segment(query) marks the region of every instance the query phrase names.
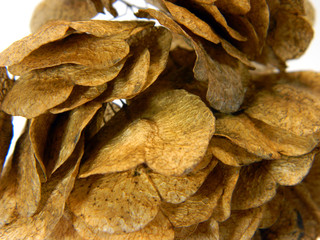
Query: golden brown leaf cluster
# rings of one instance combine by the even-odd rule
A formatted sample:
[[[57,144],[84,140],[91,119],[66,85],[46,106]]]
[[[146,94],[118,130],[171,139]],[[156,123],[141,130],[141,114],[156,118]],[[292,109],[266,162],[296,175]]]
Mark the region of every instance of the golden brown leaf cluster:
[[[33,33],[14,43],[0,55],[0,166],[0,239],[165,239],[207,240],[286,239],[315,239],[320,236],[320,144],[320,72],[285,72],[285,60],[299,57],[306,49],[312,38],[312,8],[307,1],[273,0],[198,0],[178,1],[154,0],[149,2],[160,9],[140,9],[136,16],[157,19],[162,26],[156,27],[152,21],[107,21],[89,20],[104,9],[117,17],[117,13],[111,4],[116,1],[80,0],[43,1],[35,10],[31,25]],[[12,136],[11,116],[27,117],[27,124],[15,147],[13,155],[6,157]],[[118,99],[126,99],[122,107],[113,102]],[[7,71],[14,75],[14,80],[9,77]]]

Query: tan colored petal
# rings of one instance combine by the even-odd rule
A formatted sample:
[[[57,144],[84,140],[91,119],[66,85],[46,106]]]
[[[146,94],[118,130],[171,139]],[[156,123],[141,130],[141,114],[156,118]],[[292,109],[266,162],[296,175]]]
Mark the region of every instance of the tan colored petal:
[[[304,86],[300,83],[278,83],[269,90],[264,90],[258,93],[253,101],[246,110],[246,112],[250,117],[255,118],[266,123],[266,124],[283,129],[299,136],[305,136],[316,133],[320,130],[320,117],[319,110],[317,110],[320,103],[319,98],[319,94]]]
[[[174,230],[175,240],[184,240],[194,232],[197,228],[198,224],[196,224],[186,227],[174,227]]]
[[[31,20],[30,27],[32,32],[36,32],[40,27],[51,20],[66,20],[73,21],[88,20],[95,16],[98,13],[92,0],[59,0],[57,1],[43,0],[36,8],[33,13]]]
[[[210,218],[210,219],[206,221],[199,224],[194,232],[186,238],[184,239],[189,240],[219,240],[219,224],[212,218]]]
[[[1,106],[4,111],[12,115],[18,115],[23,116],[27,118],[32,118],[44,113],[49,109],[56,106],[61,103],[65,101],[71,93],[73,88],[73,83],[66,79],[62,78],[51,78],[48,76],[36,75],[31,73],[22,77],[17,81],[12,89],[8,93]]]
[[[33,51],[20,62],[9,67],[9,71],[15,75],[21,75],[33,70],[61,65],[70,63],[82,65],[93,68],[107,68],[115,65],[128,55],[129,51],[129,46],[125,41],[120,39],[98,38],[94,36],[86,34],[73,34],[61,40],[46,44]]]
[[[315,148],[319,141],[314,135],[300,136],[291,133],[283,129],[276,127],[270,126],[259,120],[251,119],[254,123],[257,128],[269,139],[273,142],[273,145],[278,152],[284,155],[291,156],[297,156],[306,154],[310,152]]]
[[[107,97],[103,100],[106,102],[110,102],[117,99],[129,99],[135,96],[140,93],[146,83],[148,79],[148,71],[150,64],[150,53],[146,47],[139,55],[135,55],[128,59],[123,69],[117,77],[111,82],[109,87],[110,91],[108,91]]]
[[[231,1],[225,0],[218,0],[214,2],[214,3],[218,8],[224,10],[222,11],[227,12],[231,14],[239,15],[243,15],[247,13],[250,9],[251,8],[249,0],[229,0]]]
[[[136,231],[146,226],[149,222],[153,220],[157,214],[159,209],[160,199],[156,190],[149,180],[143,168],[139,167],[136,169],[119,173],[115,173],[103,175],[96,175],[83,179],[77,179],[75,187],[68,200],[68,205],[73,213],[79,218],[81,218],[90,226],[97,231],[101,231],[113,234],[127,233]]]
[[[245,149],[249,152],[266,159],[270,159],[279,158],[280,156],[276,149],[271,141],[264,136],[255,126],[253,122],[244,114],[240,114],[235,116],[231,115],[220,115],[217,119],[216,130],[215,135],[224,136],[231,140],[232,142]]]
[[[117,35],[117,39],[126,39],[130,36],[148,27],[152,27],[155,23],[142,21],[107,21],[97,20],[73,22],[62,20],[49,22],[41,28],[37,32],[26,37],[14,43],[0,54],[0,66],[10,66],[20,62],[32,52],[42,46],[66,37],[73,33],[82,33],[91,34],[97,37],[101,37],[105,38]]]
[[[80,162],[84,149],[83,138],[77,146],[75,151],[69,159],[68,164],[65,164],[64,167],[59,169],[42,187],[42,193],[39,211],[31,218],[19,218],[14,222],[0,229],[0,238],[7,239],[21,239],[25,238],[34,239],[46,239],[54,229],[59,220],[63,216],[65,203],[73,187],[73,184],[77,174]]]
[[[92,103],[87,104],[73,110],[60,115],[56,118],[50,130],[49,137],[46,147],[48,149],[45,154],[47,175],[49,176],[59,168],[70,157],[74,150],[77,144],[80,139],[82,130],[85,128],[96,112],[101,106],[101,104],[92,102]]]
[[[208,175],[217,164],[217,160],[215,158],[207,167],[201,170],[196,173],[191,172],[188,175],[175,177],[176,176],[167,176],[153,172],[148,173],[148,175],[164,201],[171,203],[177,204],[185,201],[198,190],[205,180]]]
[[[283,204],[285,204],[284,199],[284,195],[280,188],[279,190],[278,188],[276,196],[273,199],[262,206],[263,212],[261,221],[259,227],[261,229],[263,229],[271,227],[277,220],[278,219],[283,208]]]
[[[47,172],[44,159],[44,155],[46,148],[47,139],[51,125],[54,121],[56,117],[57,116],[49,113],[47,114],[43,114],[39,116],[32,119],[30,124],[29,133],[30,140],[33,153],[37,161],[40,166],[45,182],[47,179]]]
[[[147,225],[143,229],[132,232],[116,234],[112,234],[105,232],[97,230],[85,224],[85,223],[82,219],[77,217],[73,217],[73,225],[80,236],[86,239],[105,240],[133,240],[137,239],[146,240],[174,240],[174,232],[172,226],[167,218],[160,212],[158,212],[157,216]]]
[[[266,169],[273,177],[275,181],[281,185],[288,186],[292,186],[300,183],[303,179],[308,173],[312,165],[315,155],[315,151],[310,153],[302,156],[294,157],[288,157],[282,156],[282,159],[270,161]]]
[[[62,103],[58,105],[51,109],[50,110],[51,113],[56,114],[64,112],[75,109],[76,108],[87,103],[90,104],[92,100],[96,99],[98,97],[103,93],[105,92],[108,86],[108,84],[107,83],[97,86],[88,87],[86,86],[80,86],[76,85],[67,99]]]
[[[313,30],[311,25],[308,20],[300,16],[283,11],[278,11],[273,18],[275,21],[274,28],[269,30],[268,39],[268,43],[272,48],[277,56],[284,61],[291,59],[298,58],[305,52],[311,41],[313,37]]]
[[[179,23],[183,25],[195,34],[204,38],[207,40],[217,44],[220,42],[220,38],[210,26],[205,22],[200,19],[195,15],[189,11],[185,8],[174,4],[168,1],[163,1],[175,20]]]
[[[300,191],[296,192],[296,187],[292,188],[284,188],[285,198],[285,202],[283,205],[280,216],[276,223],[269,228],[261,231],[261,235],[266,239],[316,239],[320,234],[319,227],[320,221],[315,216],[314,210],[309,208],[310,205],[305,201],[307,196],[307,192]],[[319,211],[319,208],[316,210]]]
[[[102,174],[123,171],[133,168],[145,161],[145,156],[146,152],[145,147],[147,141],[152,138],[155,133],[155,127],[153,123],[147,120],[141,119],[131,123],[126,126],[116,127],[112,124],[107,124],[92,140],[91,148],[84,157],[85,161],[81,167],[79,177],[87,177],[94,174]],[[113,119],[113,123],[121,121],[117,119]]]
[[[236,145],[226,138],[215,136],[211,139],[209,148],[215,157],[225,164],[236,167],[238,166],[247,165],[252,163],[257,162],[262,160],[262,158],[250,153],[243,148]]]
[[[272,174],[267,171],[266,165],[268,165],[268,161],[262,161],[264,162],[255,163],[245,166],[241,167],[239,179],[233,193],[231,205],[232,210],[243,210],[258,207],[270,200],[276,195],[277,184],[272,175]]]
[[[232,211],[230,218],[224,222],[219,224],[220,240],[234,240],[238,239],[245,240],[250,240],[259,226],[262,216],[262,212],[263,214],[262,208],[253,208],[253,209],[234,211]]]
[[[206,180],[197,192],[186,200],[186,201],[179,204],[166,203],[162,203],[161,208],[162,212],[166,215],[172,224],[176,227],[184,227],[199,223],[208,220],[212,214],[213,210],[216,206],[226,187],[230,186],[234,186],[237,181],[239,174],[239,169],[219,164],[213,170],[209,175]]]
[[[85,164],[81,168],[81,177],[88,176],[92,174],[110,172],[109,167],[114,166],[111,171],[122,171],[133,167],[142,162],[146,162],[150,168],[159,173],[166,175],[179,175],[190,172],[205,156],[209,141],[214,131],[214,118],[211,112],[201,100],[197,96],[190,94],[183,90],[170,90],[161,92],[152,91],[135,101],[114,117],[112,121],[107,124],[96,137],[92,146],[92,150],[88,151]],[[128,114],[130,114],[130,126],[129,123]],[[145,102],[149,102],[146,108]],[[193,142],[192,146],[189,142]]]

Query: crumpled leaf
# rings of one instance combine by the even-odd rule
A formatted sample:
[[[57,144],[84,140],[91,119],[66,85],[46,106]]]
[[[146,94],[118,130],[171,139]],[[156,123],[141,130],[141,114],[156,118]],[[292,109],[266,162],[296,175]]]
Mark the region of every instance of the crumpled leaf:
[[[219,228],[220,238],[218,239],[225,240],[235,240],[237,239],[250,240],[254,234],[258,227],[261,220],[263,211],[261,207],[256,208],[245,210],[232,211],[230,218],[226,221],[219,224]]]
[[[40,167],[45,181],[47,180],[47,172],[44,159],[44,154],[46,149],[46,145],[49,131],[52,123],[55,119],[56,115],[51,114],[47,113],[31,119],[29,130],[29,136],[33,153]]]
[[[131,36],[148,27],[152,27],[155,23],[142,21],[108,21],[96,20],[73,22],[62,20],[50,22],[42,27],[37,32],[26,37],[14,43],[1,53],[0,54],[0,66],[11,66],[20,62],[31,53],[40,47],[68,36],[73,33],[74,34],[86,33],[100,38],[105,38],[115,36],[120,40],[122,39],[126,39]],[[91,35],[91,41],[93,39]]]
[[[189,240],[218,240],[219,238],[219,224],[212,218],[210,218],[210,219],[206,221],[199,224],[194,232],[186,238],[184,239]]]
[[[126,108],[122,110],[110,121],[106,125],[91,142],[95,142],[85,156],[86,161],[82,166],[80,172],[80,177],[85,177],[94,174],[98,174],[116,171],[123,171],[133,167],[138,164],[144,162],[154,171],[166,175],[179,175],[190,172],[203,158],[206,152],[208,144],[214,130],[214,118],[211,112],[197,96],[190,94],[183,90],[169,90],[160,92],[151,91],[132,103]],[[130,113],[130,119],[126,118]],[[126,148],[123,148],[123,144],[126,144]],[[172,112],[177,113],[172,116]]]
[[[319,208],[316,209],[312,208],[312,201],[306,190],[301,186],[299,185],[294,187],[288,188],[283,188],[285,198],[281,214],[277,222],[267,229],[261,230],[260,231],[261,236],[265,239],[315,239],[320,236],[319,227],[320,222],[319,213]]]
[[[132,232],[136,231],[146,226],[157,215],[159,208],[160,198],[156,190],[151,183],[142,167],[128,171],[103,175],[96,175],[86,178],[77,180],[73,191],[68,200],[68,205],[72,212],[79,218],[83,219],[87,225],[98,231],[102,231],[112,234],[116,234]]]
[[[157,239],[156,240],[174,240],[174,232],[170,223],[166,217],[159,211],[156,216],[150,223],[140,230],[134,232],[126,233],[115,234],[111,234],[104,232],[95,230],[86,225],[82,219],[78,218],[74,218],[73,223],[74,226],[80,235],[86,239],[107,240],[132,240],[136,239],[149,240]]]
[[[50,109],[65,101],[71,93],[74,86],[72,82],[64,78],[50,78],[50,76],[43,75],[37,75],[33,73],[30,73],[18,79],[13,87],[8,93],[3,102],[1,106],[2,110],[12,115],[16,115],[23,116],[27,118],[32,118],[36,117]]]
[[[237,185],[233,193],[232,203],[231,205],[233,210],[241,210],[258,207],[269,201],[275,196],[277,187],[278,184],[288,186],[297,185],[306,176],[312,164],[314,158],[315,152],[310,153],[302,156],[294,157],[288,157],[282,156],[282,159],[276,160],[265,160],[259,163],[255,163],[241,168],[240,175]]]
[[[216,207],[219,200],[223,194],[224,190],[228,187],[234,188],[238,178],[239,174],[239,169],[220,164],[218,164],[209,175],[198,191],[184,202],[177,204],[167,203],[163,202],[161,206],[161,210],[168,218],[172,224],[176,227],[184,227],[199,223],[208,220],[212,214],[214,208]]]
[[[285,61],[289,59],[299,58],[306,50],[310,43],[313,37],[313,30],[311,25],[308,20],[301,16],[284,11],[279,11],[272,17],[275,22],[274,27],[269,30],[268,39],[267,43],[271,46],[276,55],[282,60]]]
[[[315,135],[299,136],[291,133],[283,129],[282,129],[268,125],[261,121],[253,119],[251,119],[259,130],[261,132],[269,139],[273,142],[273,145],[279,153],[289,156],[297,156],[306,154],[310,152],[315,148],[319,141]]]
[[[198,224],[196,224],[186,227],[174,227],[175,240],[183,240],[185,239],[193,233],[197,228]]]
[[[87,34],[73,34],[63,39],[49,43],[40,47],[32,52],[20,62],[9,67],[9,71],[15,75],[22,75],[32,70],[56,66],[59,65],[72,63],[94,68],[107,68],[113,66],[121,61],[125,57],[129,54],[129,46],[124,40],[115,38],[101,38]]]
[[[176,204],[183,202],[186,200],[198,190],[205,180],[208,175],[217,164],[217,160],[213,160],[207,167],[197,172],[196,173],[192,172],[187,175],[175,177],[176,176],[167,176],[153,172],[148,173],[149,177],[158,191],[163,201],[164,201]]]
[[[51,232],[59,221],[63,214],[66,200],[73,187],[74,181],[78,172],[80,162],[84,149],[84,142],[82,138],[77,146],[73,154],[70,156],[68,164],[63,165],[49,180],[49,181],[42,185],[41,202],[36,214],[31,218],[19,218],[10,224],[0,228],[0,238],[9,239],[20,239],[24,238],[35,239],[45,239]]]
[[[96,112],[101,106],[101,104],[93,102],[88,104],[80,106],[72,111],[57,116],[57,117],[53,123],[49,133],[50,138],[47,142],[45,155],[47,175],[49,176],[57,170],[70,157],[74,150],[77,144],[81,137],[81,132],[86,126],[92,118]]]
[[[71,21],[88,20],[95,16],[98,13],[94,3],[90,0],[59,0],[57,1],[43,0],[35,9],[32,16],[30,26],[32,32],[36,32],[40,27],[51,20],[67,20]]]
[[[226,138],[221,137],[217,136],[213,136],[213,137],[210,142],[209,148],[215,157],[225,164],[236,167],[238,166],[247,165],[252,163],[257,162],[262,160],[262,158],[250,153],[243,148],[239,146],[234,144],[229,140]]]
[[[100,96],[107,88],[109,86],[106,84],[101,84],[103,85],[89,87],[85,86],[75,86],[72,91],[68,98],[62,103],[58,105],[51,109],[50,110],[51,113],[56,114],[72,110],[86,103],[91,104],[93,100]]]
[[[318,132],[320,128],[319,115],[318,107],[319,103],[319,94],[303,85],[302,83],[287,83],[284,76],[282,83],[275,84],[270,90],[263,90],[257,93],[256,96],[250,105],[245,111],[250,117],[257,119],[271,126],[280,128],[299,136],[306,136]],[[278,76],[281,80],[281,75]]]
[[[256,128],[254,124],[249,117],[244,114],[240,114],[235,116],[231,115],[222,115],[217,116],[216,130],[215,135],[222,136],[227,138],[237,145],[245,149],[249,152],[266,159],[276,159],[280,157],[279,153],[276,150],[273,143]]]
[[[230,0],[232,1],[224,0],[216,0],[214,4],[219,8],[226,12],[237,15],[244,15],[249,12],[250,8],[250,1],[248,0]]]

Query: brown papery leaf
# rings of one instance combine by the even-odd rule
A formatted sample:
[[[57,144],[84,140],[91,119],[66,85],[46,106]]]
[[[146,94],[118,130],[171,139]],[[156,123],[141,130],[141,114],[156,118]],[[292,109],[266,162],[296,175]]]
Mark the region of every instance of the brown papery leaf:
[[[161,208],[162,212],[166,215],[172,224],[176,227],[184,227],[199,223],[208,220],[212,214],[213,210],[216,206],[225,189],[230,185],[230,186],[234,187],[237,181],[239,174],[239,169],[237,168],[226,166],[222,164],[218,164],[214,169],[209,175],[206,180],[197,192],[186,200],[186,201],[179,204],[166,203],[164,202],[162,203]]]
[[[86,225],[82,219],[78,218],[74,218],[73,223],[74,226],[80,235],[86,239],[107,240],[132,240],[136,239],[147,240],[174,240],[174,232],[172,226],[167,218],[159,211],[157,215],[150,223],[140,230],[134,232],[126,233],[115,234],[111,234],[104,232],[95,230]]]
[[[189,11],[185,8],[174,4],[168,1],[163,1],[175,20],[186,27],[195,34],[204,38],[207,40],[217,44],[220,42],[220,38],[210,26],[205,22],[200,19],[195,15]]]
[[[186,227],[174,227],[175,240],[184,240],[194,232],[197,228],[198,224],[196,224]]]
[[[9,67],[9,71],[15,75],[22,75],[32,70],[56,66],[58,65],[72,63],[94,68],[107,68],[113,66],[121,61],[125,57],[129,54],[129,46],[124,40],[113,38],[100,38],[86,34],[73,34],[61,40],[46,44],[35,50],[27,56],[20,62]]]
[[[142,162],[146,162],[150,168],[156,172],[166,175],[179,175],[190,172],[203,158],[206,152],[208,144],[214,130],[214,118],[211,112],[197,96],[190,94],[183,90],[165,90],[162,92],[150,91],[149,94],[143,96],[131,104],[125,109],[119,112],[93,140],[94,144],[86,156],[86,162],[82,165],[80,177],[85,177],[94,174],[126,170],[133,167]],[[130,125],[127,117],[130,113]],[[172,112],[177,113],[172,116]],[[194,144],[189,144],[191,140]]]
[[[89,86],[80,86],[76,85],[73,89],[67,100],[51,109],[50,110],[51,113],[56,114],[64,112],[75,109],[76,108],[87,103],[90,104],[90,103],[94,104],[92,100],[96,99],[98,97],[106,90],[108,86],[107,83],[97,86],[87,87]]]
[[[225,164],[236,167],[238,166],[247,165],[252,163],[257,162],[262,160],[262,158],[255,155],[249,152],[243,148],[236,145],[226,138],[221,137],[217,136],[213,136],[213,137],[210,142],[209,148],[215,157]]]
[[[51,126],[56,117],[57,116],[49,113],[47,114],[43,114],[39,116],[32,119],[31,120],[29,131],[29,135],[32,149],[34,155],[41,168],[44,179],[47,180],[47,172],[44,159],[44,153],[45,153],[48,134]]]
[[[4,111],[12,115],[16,115],[23,116],[27,118],[32,118],[36,117],[50,109],[65,101],[71,93],[74,86],[72,82],[66,79],[62,78],[50,78],[50,76],[42,75],[37,75],[33,73],[30,73],[20,78],[16,82],[13,88],[8,93],[3,102],[2,106],[1,106]]]
[[[269,29],[268,39],[267,43],[271,46],[277,56],[284,61],[291,59],[298,58],[305,52],[311,41],[313,37],[313,30],[311,24],[304,17],[289,13],[289,12],[279,10],[273,18],[275,21],[274,28]]]
[[[192,234],[185,238],[185,240],[219,240],[219,224],[212,218],[210,218],[210,219],[206,221],[199,224],[198,225],[196,229]]]
[[[67,112],[58,116],[53,123],[48,136],[49,136],[46,147],[47,150],[45,154],[47,173],[48,177],[59,168],[70,156],[74,150],[81,136],[81,132],[86,126],[92,118],[96,112],[101,106],[102,104],[93,102],[79,107],[73,110],[74,111]]]
[[[213,3],[220,9],[221,9],[226,12],[237,15],[244,15],[249,12],[250,8],[250,1],[248,0],[218,0]]]
[[[286,186],[292,186],[300,183],[307,174],[312,164],[316,152],[314,151],[306,155],[297,157],[288,157],[282,156],[282,159],[276,160],[266,160],[262,162],[249,165],[241,168],[240,177],[234,192],[233,194],[232,205],[231,205],[233,209],[245,209],[257,207],[271,200],[275,196],[277,187],[278,184]]]
[[[163,200],[167,202],[177,204],[185,201],[198,190],[205,180],[208,175],[216,165],[218,161],[217,160],[213,160],[207,167],[201,170],[196,173],[191,172],[188,175],[175,177],[176,176],[167,176],[153,172],[148,173],[149,176],[155,187],[158,191]]]
[[[117,77],[110,83],[109,88],[107,92],[107,96],[103,97],[103,101],[108,102],[118,99],[129,99],[140,93],[140,92],[146,83],[148,79],[148,71],[150,64],[150,53],[148,49],[144,49],[139,55],[135,55],[128,59],[123,69]]]
[[[279,153],[289,156],[297,156],[306,154],[310,152],[315,148],[319,141],[315,135],[299,136],[291,133],[281,128],[275,127],[268,125],[261,121],[255,119],[251,119],[255,125],[266,137],[272,141],[273,145]]]
[[[68,205],[73,213],[79,218],[81,218],[90,226],[94,229],[112,234],[116,234],[132,232],[136,231],[146,226],[149,222],[153,220],[157,214],[159,209],[160,199],[156,190],[151,183],[142,167],[125,172],[91,176],[87,178],[77,180],[74,189],[69,198]]]
[[[35,33],[28,36],[14,43],[0,54],[0,66],[10,66],[20,62],[32,52],[42,46],[68,36],[72,33],[84,33],[93,35],[100,38],[104,38],[117,35],[117,39],[126,39],[132,35],[146,28],[154,26],[154,22],[136,21],[107,21],[97,20],[73,22],[60,20],[58,21],[53,21],[46,24]]]
[[[66,200],[73,187],[74,181],[76,177],[81,159],[84,149],[83,138],[77,146],[76,150],[69,159],[68,164],[65,164],[64,167],[59,169],[49,180],[49,181],[42,185],[42,192],[40,205],[36,214],[31,218],[19,218],[14,222],[0,229],[0,238],[9,239],[21,239],[25,238],[34,239],[46,239],[59,221],[63,214]]]
[[[244,240],[250,240],[254,234],[258,227],[262,217],[262,212],[263,214],[262,208],[253,208],[253,209],[234,211],[232,211],[230,218],[224,222],[219,224],[220,240],[235,240],[239,239]]]
[[[319,98],[319,94],[304,86],[300,83],[287,83],[279,83],[275,85],[269,90],[263,90],[257,94],[253,101],[245,111],[251,117],[259,120],[269,125],[283,129],[299,136],[305,136],[316,133],[320,130],[320,117],[319,110],[317,110],[320,103]]]
[[[118,15],[117,11],[116,10],[112,5],[116,0],[101,0],[101,1],[103,5],[109,13],[110,13],[115,17],[119,16]],[[95,1],[97,0],[92,0]]]
[[[257,129],[252,121],[244,114],[240,114],[235,116],[231,115],[224,115],[222,114],[217,117],[216,130],[215,135],[223,136],[228,138],[234,143],[245,149],[249,152],[254,154],[260,157],[267,159],[279,158],[280,156],[272,142]]]
[[[80,0],[82,1],[74,0],[60,0],[56,1],[44,0],[34,9],[33,15],[31,19],[30,26],[32,32],[36,32],[41,26],[52,20],[66,20],[71,21],[88,20],[95,16],[98,13],[94,3],[90,0]]]

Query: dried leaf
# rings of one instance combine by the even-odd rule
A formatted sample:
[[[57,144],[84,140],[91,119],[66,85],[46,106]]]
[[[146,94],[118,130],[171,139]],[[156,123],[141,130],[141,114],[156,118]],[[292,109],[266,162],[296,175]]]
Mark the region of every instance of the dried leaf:
[[[223,163],[228,165],[237,167],[238,166],[247,165],[252,163],[257,162],[262,160],[262,158],[250,153],[243,148],[239,146],[234,144],[229,140],[225,138],[216,136],[215,136],[211,139],[210,143],[209,148],[213,155],[219,159]]]
[[[217,119],[216,130],[215,135],[223,136],[228,138],[230,140],[235,144],[245,149],[249,152],[266,159],[270,159],[279,158],[280,156],[276,149],[271,141],[264,136],[255,126],[253,122],[244,114],[240,114],[235,116],[229,115],[221,115]]]
[[[77,180],[74,189],[69,198],[68,205],[73,213],[79,218],[83,219],[87,225],[98,231],[102,231],[112,234],[116,234],[132,232],[136,231],[146,226],[157,214],[159,209],[160,199],[156,190],[148,178],[143,168],[139,167],[138,168],[124,172],[101,175],[96,175],[86,178]]]
[[[129,169],[142,162],[146,162],[150,168],[156,172],[166,175],[179,175],[190,172],[203,158],[206,152],[207,147],[214,130],[214,118],[211,112],[197,96],[190,94],[183,90],[171,90],[161,92],[151,91],[137,100],[131,103],[129,107],[119,112],[101,131],[96,137],[92,140],[95,144],[86,156],[86,161],[80,171],[80,176],[83,177],[93,174],[110,172],[110,167],[113,166],[112,171],[121,171]],[[172,116],[172,112],[177,113]],[[114,125],[121,123],[116,127]],[[128,120],[128,113],[130,117]]]
[[[59,0],[57,1],[43,0],[36,8],[33,13],[31,20],[30,26],[32,32],[36,32],[40,27],[51,20],[66,20],[71,21],[88,20],[95,16],[98,13],[92,0]]]
[[[189,240],[219,240],[219,224],[212,218],[210,218],[210,219],[206,221],[199,224],[194,232],[186,238],[184,239]]]
[[[119,16],[118,15],[117,11],[116,10],[112,5],[115,1],[116,0],[101,0],[101,1],[103,5],[109,13],[110,13],[115,17]]]
[[[75,86],[72,91],[67,100],[62,103],[58,105],[51,109],[50,110],[51,113],[56,114],[75,109],[75,108],[80,107],[84,104],[88,103],[89,104],[95,104],[91,102],[98,97],[107,89],[108,85],[106,84],[102,84],[102,85],[90,87],[84,86]]]
[[[238,239],[245,240],[250,240],[254,234],[258,227],[262,217],[262,208],[253,208],[253,209],[234,211],[232,211],[230,218],[224,222],[219,224],[220,240],[234,240]]]
[[[196,224],[186,227],[174,227],[175,240],[184,240],[194,232],[197,228],[198,224]]]
[[[218,7],[218,8],[224,10],[222,11],[227,12],[231,14],[240,15],[244,15],[249,12],[250,8],[251,8],[249,0],[229,0],[231,1],[225,0],[218,0],[213,3]]]
[[[69,160],[69,164],[65,164],[63,168],[61,168],[51,177],[49,181],[42,186],[42,193],[40,205],[36,214],[31,218],[19,218],[14,222],[0,229],[0,238],[9,239],[20,239],[24,238],[35,239],[45,239],[51,233],[62,216],[64,211],[65,202],[69,194],[73,187],[73,184],[77,174],[81,158],[83,153],[84,141],[82,140],[78,144],[76,149]]]
[[[49,113],[47,114],[43,114],[39,116],[32,119],[30,124],[29,133],[30,140],[33,153],[40,167],[45,181],[47,180],[47,171],[45,166],[44,155],[46,149],[46,145],[49,131],[52,124],[56,117],[57,116]]]
[[[204,38],[207,40],[217,44],[220,42],[220,38],[210,26],[205,22],[200,19],[195,15],[189,11],[185,8],[174,4],[168,1],[163,1],[175,20],[186,27],[195,34]]]
[[[6,156],[10,146],[11,141],[13,134],[13,126],[11,120],[11,116],[0,110],[0,134],[1,132],[0,141],[0,176],[2,171],[2,170],[4,162],[5,162]]]
[[[30,73],[18,79],[12,89],[8,93],[3,102],[1,108],[6,112],[12,115],[18,115],[23,116],[27,118],[32,118],[36,117],[50,109],[65,101],[71,93],[73,88],[73,83],[66,79],[62,78],[50,78],[50,76],[43,75],[37,75],[33,73]]]
[[[320,119],[319,111],[314,109],[318,109],[319,101],[319,94],[304,86],[300,83],[283,83],[279,83],[275,85],[269,90],[263,90],[256,94],[256,96],[251,104],[245,111],[251,117],[259,120],[269,125],[283,129],[293,134],[300,136],[306,136],[318,132],[320,128],[319,118]]]
[[[308,20],[307,20],[301,16],[298,16],[285,11],[278,11],[273,18],[275,21],[274,28],[269,29],[268,39],[267,43],[271,46],[275,53],[281,60],[285,61],[289,59],[299,58],[305,51],[309,45],[313,37],[313,30]]]
[[[158,191],[163,201],[176,204],[186,201],[191,195],[195,194],[200,187],[203,183],[208,175],[217,164],[217,160],[213,160],[207,167],[201,170],[196,173],[191,172],[188,175],[175,177],[173,176],[167,176],[153,172],[148,173],[148,175],[153,183],[153,184]]]
[[[115,38],[100,38],[86,34],[73,34],[65,38],[42,46],[32,52],[20,62],[9,67],[9,71],[15,75],[22,75],[32,70],[51,67],[70,63],[82,65],[93,68],[106,68],[111,67],[118,63],[129,54],[129,45],[123,40]]]
[[[26,37],[14,43],[0,54],[0,66],[11,66],[20,62],[31,53],[40,47],[68,36],[73,33],[84,33],[93,35],[99,38],[105,38],[115,36],[121,41],[121,39],[125,39],[148,27],[152,27],[155,23],[142,21],[105,21],[97,20],[74,22],[60,20],[50,22],[42,27],[37,32]],[[89,40],[90,36],[88,36]]]
[[[49,176],[57,170],[70,156],[74,150],[81,136],[81,132],[86,126],[92,118],[96,112],[101,106],[101,104],[93,102],[72,110],[74,111],[67,112],[58,116],[53,123],[51,128],[49,134],[50,139],[48,139],[46,147],[47,150],[45,154],[47,175]]]
[[[259,130],[261,132],[269,139],[273,142],[273,145],[276,149],[276,151],[284,155],[291,156],[297,156],[306,154],[310,152],[315,148],[319,141],[314,135],[300,136],[291,133],[283,129],[276,127],[270,126],[259,120],[251,119]]]
[[[267,171],[266,165],[268,165],[268,161],[262,161],[264,162],[254,163],[247,166],[241,167],[239,179],[233,193],[231,205],[232,210],[243,210],[258,207],[270,200],[276,195],[277,184],[272,175],[272,174]]]
[[[176,227],[184,227],[199,223],[208,220],[212,214],[213,210],[216,206],[225,189],[230,186],[234,187],[237,181],[239,174],[239,169],[226,166],[221,165],[223,164],[218,164],[209,175],[203,184],[198,191],[184,202],[177,204],[167,203],[163,202],[161,206],[161,210],[168,218],[172,224]]]

